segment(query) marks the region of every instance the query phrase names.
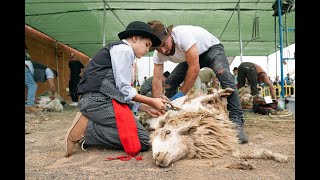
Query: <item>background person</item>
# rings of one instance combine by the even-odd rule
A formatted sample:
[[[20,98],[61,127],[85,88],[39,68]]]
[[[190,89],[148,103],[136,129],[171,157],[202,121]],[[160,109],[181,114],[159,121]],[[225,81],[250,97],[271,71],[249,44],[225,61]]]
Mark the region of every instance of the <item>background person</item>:
[[[25,107],[25,112],[33,112],[35,113],[42,112],[42,109],[40,108],[35,107],[35,97],[37,89],[37,84],[34,79],[33,75],[29,68],[29,66],[32,67],[32,64],[30,60],[31,58],[27,51],[29,50],[25,44],[25,85],[27,89],[27,101]]]
[[[211,68],[204,68],[202,69],[201,69],[194,85],[194,88],[197,90],[202,90],[206,95],[208,92],[207,88],[218,88],[218,85],[215,73],[214,72]],[[209,85],[210,84],[212,85]]]
[[[237,81],[238,73],[238,67],[234,67],[233,71],[233,75],[235,82],[235,83],[238,88],[238,79]]]
[[[145,80],[144,84],[140,87],[140,91],[139,93],[146,96],[151,97],[152,97],[152,86],[153,76],[151,76],[151,77],[146,80]],[[165,81],[170,74],[167,70],[164,74],[163,72],[163,77],[162,79],[163,85]]]
[[[238,76],[237,80],[238,80],[239,89],[244,86],[245,86],[246,80],[247,78],[249,85],[250,83],[251,91],[251,95],[254,96],[259,94],[258,83],[263,83],[269,87],[271,94],[271,98],[276,101],[276,93],[272,83],[269,78],[269,77],[266,73],[262,68],[262,67],[254,63],[248,62],[244,62],[240,64],[238,68]]]
[[[292,86],[290,88],[290,93],[288,88],[285,90],[287,90],[287,94],[290,95],[294,94],[294,87],[293,89],[294,83],[292,77],[291,79],[289,72],[286,77],[284,79],[284,85],[288,86]]]
[[[143,85],[147,79],[147,77],[145,75],[142,83],[142,85]]]
[[[72,101],[73,102],[68,105],[73,106],[78,106],[78,99],[77,88],[80,81],[81,75],[82,77],[82,72],[85,66],[84,66],[80,60],[76,59],[76,57],[74,53],[72,53],[70,54],[69,65],[68,63],[70,71],[69,78],[70,76],[69,83],[69,91]]]
[[[37,62],[33,61],[31,61],[32,65],[33,66],[29,66],[29,68],[31,71],[34,77],[35,82],[46,82],[46,80],[49,84],[49,89],[54,96],[57,95],[57,90],[55,85],[55,81],[54,80],[58,75],[57,71],[46,66]]]

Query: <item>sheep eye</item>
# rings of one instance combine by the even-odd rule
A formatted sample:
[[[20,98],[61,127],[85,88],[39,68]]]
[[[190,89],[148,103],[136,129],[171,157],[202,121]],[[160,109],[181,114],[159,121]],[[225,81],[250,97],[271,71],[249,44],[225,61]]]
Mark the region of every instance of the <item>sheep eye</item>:
[[[172,132],[170,130],[166,130],[165,132],[166,134],[170,134]]]

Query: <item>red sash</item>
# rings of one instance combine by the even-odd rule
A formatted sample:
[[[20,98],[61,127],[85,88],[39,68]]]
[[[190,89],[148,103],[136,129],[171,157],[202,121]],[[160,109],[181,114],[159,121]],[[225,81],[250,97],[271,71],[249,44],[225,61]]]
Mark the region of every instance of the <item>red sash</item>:
[[[112,160],[116,159],[125,160],[130,160],[133,156],[136,160],[140,160],[143,158],[139,157],[135,157],[140,151],[141,150],[141,146],[140,141],[138,136],[138,132],[135,120],[131,111],[127,104],[120,103],[112,98],[112,103],[113,105],[116,122],[117,127],[121,143],[125,151],[128,155],[129,156],[120,156],[116,158],[108,158],[105,160]]]

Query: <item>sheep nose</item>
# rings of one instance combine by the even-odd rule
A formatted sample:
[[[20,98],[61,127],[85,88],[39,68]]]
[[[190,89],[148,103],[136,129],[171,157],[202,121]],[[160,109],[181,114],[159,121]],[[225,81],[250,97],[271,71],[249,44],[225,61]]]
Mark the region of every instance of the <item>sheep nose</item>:
[[[156,161],[157,161],[161,163],[162,163],[165,158],[167,154],[167,152],[157,152],[155,158],[156,156]]]

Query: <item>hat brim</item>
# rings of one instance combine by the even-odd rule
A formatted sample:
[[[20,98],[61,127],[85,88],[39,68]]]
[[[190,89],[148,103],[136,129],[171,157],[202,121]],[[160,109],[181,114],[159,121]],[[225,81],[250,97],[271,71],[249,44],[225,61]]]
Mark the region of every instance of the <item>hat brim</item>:
[[[162,39],[161,44],[159,44],[159,46],[163,44],[167,39],[171,33],[173,28],[173,25],[171,25],[167,28],[168,30],[168,34],[163,38]],[[149,52],[153,51],[158,48],[156,47],[151,47],[149,50]]]
[[[121,32],[118,34],[118,38],[119,36],[120,40],[125,39],[129,37],[136,36],[141,36],[150,38],[152,42],[152,47],[156,47],[160,45],[161,44],[161,40],[155,35],[149,32],[141,30],[129,30]]]

